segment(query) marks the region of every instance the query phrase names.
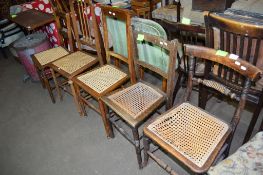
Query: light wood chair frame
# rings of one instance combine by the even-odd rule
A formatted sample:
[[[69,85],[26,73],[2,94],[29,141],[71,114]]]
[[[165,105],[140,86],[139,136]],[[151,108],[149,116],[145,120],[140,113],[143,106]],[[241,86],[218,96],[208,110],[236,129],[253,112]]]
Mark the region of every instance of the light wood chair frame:
[[[69,3],[70,7],[70,11],[76,42],[78,47],[77,49],[86,54],[82,49],[81,45],[85,45],[90,47],[96,50],[97,55],[94,55],[92,50],[90,55],[97,58],[97,59],[87,64],[74,72],[70,74],[64,71],[54,64],[48,64],[52,68],[51,70],[52,76],[54,80],[58,96],[62,101],[62,94],[60,89],[62,89],[75,97],[75,91],[72,79],[75,76],[82,73],[87,70],[93,68],[98,64],[103,65],[105,57],[105,52],[102,38],[96,18],[95,14],[94,7],[90,0],[79,1],[77,0],[70,0]],[[87,10],[87,8],[90,8],[90,12],[92,16],[92,24],[94,32],[94,38],[91,34],[91,28],[88,24],[87,14],[84,14],[84,10]],[[79,24],[81,29],[82,35],[86,40],[82,40],[80,37],[80,34],[78,30],[78,23],[76,19],[78,16]],[[57,77],[64,77],[65,80],[58,82]],[[91,41],[94,39],[95,40],[95,44]],[[65,87],[70,86],[69,90]]]
[[[171,41],[167,41],[156,36],[151,35],[135,31],[133,33],[134,40],[133,38],[134,44],[134,63],[137,68],[136,74],[140,77],[141,72],[141,68],[150,70],[158,74],[166,79],[167,85],[165,91],[149,83],[144,82],[143,80],[139,80],[139,82],[142,82],[147,85],[153,88],[158,92],[164,96],[160,99],[151,106],[143,113],[138,118],[136,122],[131,122],[124,120],[130,117],[123,117],[128,115],[121,107],[115,105],[108,97],[116,92],[111,93],[108,95],[102,98],[103,102],[107,105],[105,118],[109,121],[112,137],[114,137],[113,126],[135,147],[137,158],[138,164],[140,169],[143,167],[142,162],[140,141],[142,137],[140,137],[139,131],[139,127],[160,108],[164,104],[166,105],[166,109],[172,108],[172,96],[174,88],[176,74],[175,70],[177,49],[177,40]],[[164,72],[164,71],[152,65],[138,59],[138,55],[136,43],[138,34],[144,34],[144,42],[149,42],[166,50],[169,51],[169,57],[168,72]],[[132,138],[125,129],[117,122],[120,120],[124,121],[123,123],[127,125],[132,131]]]
[[[87,115],[85,108],[85,104],[86,105],[97,112],[97,113],[101,115],[105,129],[106,135],[108,137],[112,137],[112,129],[109,122],[106,118],[105,104],[103,102],[101,98],[107,94],[119,88],[125,84],[130,79],[131,83],[136,82],[134,68],[134,64],[132,58],[132,51],[131,34],[132,30],[131,25],[131,20],[132,14],[130,10],[121,9],[113,8],[109,6],[101,6],[102,12],[102,18],[104,34],[104,41],[106,52],[106,56],[107,64],[111,66],[111,58],[114,58],[114,66],[120,70],[120,60],[128,64],[129,75],[119,81],[108,88],[108,89],[101,93],[98,93],[78,79],[78,77],[74,77],[72,81],[74,86],[75,92],[75,101],[80,112],[80,116]],[[106,21],[106,17],[113,17],[126,23],[126,28],[127,46],[128,58],[115,52],[111,49],[109,45],[108,28]],[[96,100],[99,104],[99,110],[96,106],[89,102],[91,98]],[[85,93],[85,95],[82,95],[83,90]]]
[[[236,60],[248,69],[245,71],[240,68],[242,67],[234,63],[236,62],[232,60],[227,56],[225,57],[215,55],[216,50],[200,46],[185,45],[185,54],[190,57],[190,67],[188,75],[188,83],[185,95],[182,101],[186,102],[190,100],[193,84],[193,82],[206,84],[194,77],[194,57],[205,59],[206,61],[213,62],[227,66],[242,75],[246,77],[241,96],[238,96],[230,90],[230,92],[225,95],[235,100],[240,101],[236,109],[229,125],[229,129],[220,141],[217,146],[207,160],[205,164],[201,167],[199,167],[187,159],[174,149],[172,149],[169,145],[154,134],[147,128],[150,124],[149,122],[144,128],[144,166],[146,166],[150,157],[160,165],[164,169],[170,174],[177,174],[175,170],[172,169],[170,165],[167,164],[162,160],[155,155],[150,150],[150,144],[153,143],[163,150],[167,154],[171,156],[184,168],[192,173],[197,174],[204,174],[220,155],[226,157],[228,154],[232,139],[240,119],[240,116],[244,108],[246,102],[248,91],[251,85],[251,82],[255,81],[259,79],[263,72],[258,68],[243,60],[240,59]],[[160,118],[167,113],[177,107],[177,104],[175,107],[158,117],[156,120]],[[203,78],[205,79],[209,78],[208,74]],[[208,69],[212,69],[211,64]],[[214,82],[220,83],[215,80]],[[209,88],[215,88],[213,87],[206,87]],[[181,104],[179,102],[178,106]]]
[[[61,42],[62,46],[66,48],[68,43],[70,51],[73,51],[73,32],[71,27],[72,23],[71,20],[70,13],[64,1],[56,0],[51,0],[50,2],[54,12],[55,21],[58,29],[60,44]],[[41,82],[43,88],[46,88],[53,103],[57,102],[56,101],[54,96],[53,91],[57,87],[52,87],[50,83],[50,82],[53,78],[51,74],[49,76],[45,71],[45,70],[50,68],[48,64],[44,65],[41,65],[38,61],[34,55],[32,55],[32,59],[35,66]],[[67,32],[64,31],[63,28],[67,28]],[[67,45],[66,43],[67,40]]]

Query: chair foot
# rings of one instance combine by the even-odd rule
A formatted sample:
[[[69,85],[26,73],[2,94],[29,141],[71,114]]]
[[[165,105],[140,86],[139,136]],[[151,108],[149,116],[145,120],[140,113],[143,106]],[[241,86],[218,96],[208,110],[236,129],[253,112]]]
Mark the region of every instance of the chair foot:
[[[147,152],[149,151],[150,147],[150,139],[145,136],[144,137],[143,141],[144,151],[144,156],[143,167],[146,167],[148,163],[149,157],[149,156]]]
[[[137,158],[138,163],[139,167],[139,169],[142,169],[143,168],[142,163],[141,151],[140,146],[140,141],[139,137],[138,128],[132,128],[133,138],[134,136],[135,147]]]
[[[112,138],[114,137],[113,132],[112,126],[110,121],[108,120],[106,112],[106,108],[105,110],[106,107],[102,100],[100,99],[98,100],[100,111],[101,111],[101,115],[105,129],[106,135],[107,137]]]
[[[44,76],[43,79],[46,89],[47,89],[51,99],[51,100],[54,105],[56,101],[55,100],[54,96],[52,92],[52,90],[50,86],[49,80]]]

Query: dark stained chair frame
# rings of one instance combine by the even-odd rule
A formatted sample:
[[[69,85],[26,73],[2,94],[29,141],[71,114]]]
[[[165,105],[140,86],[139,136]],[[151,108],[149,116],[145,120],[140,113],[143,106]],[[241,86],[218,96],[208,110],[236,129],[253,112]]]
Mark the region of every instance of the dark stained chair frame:
[[[223,14],[212,13],[206,12],[205,16],[206,32],[206,46],[214,49],[214,31],[213,27],[217,28],[220,32],[219,36],[220,44],[219,49],[235,54],[254,65],[256,65],[259,60],[263,58],[259,58],[260,45],[263,38],[263,27],[255,25],[249,24],[243,22],[225,18]],[[249,92],[248,101],[252,103],[252,104],[256,104],[254,109],[252,118],[245,136],[243,143],[247,142],[251,135],[263,105],[263,90],[257,90],[250,87]],[[229,70],[224,66],[220,66],[217,73],[216,78],[222,83],[226,86],[234,90],[240,94],[241,90],[241,87],[244,82],[244,78],[234,75],[233,71]],[[199,106],[204,109],[206,104],[208,93],[201,85],[200,87],[201,92],[199,98]],[[255,51],[253,52],[252,47],[252,41],[256,41]],[[247,47],[245,47],[245,40],[247,37]],[[242,50],[242,52],[238,52],[238,50]],[[238,46],[238,40],[240,41]],[[231,43],[231,38],[233,40]],[[252,54],[254,53],[254,57]]]
[[[221,140],[218,145],[212,153],[205,164],[201,168],[197,166],[190,161],[185,158],[178,152],[168,146],[168,144],[162,141],[155,142],[155,144],[162,148],[167,153],[173,157],[182,165],[189,171],[199,174],[205,173],[214,162],[220,156],[226,157],[229,153],[229,149],[234,133],[239,122],[241,113],[244,108],[251,83],[259,79],[263,72],[258,68],[247,62],[238,58],[239,63],[244,66],[248,69],[246,71],[242,70],[240,66],[236,64],[233,60],[229,59],[229,55],[225,57],[215,55],[216,50],[200,46],[185,45],[185,53],[190,59],[190,67],[188,75],[188,83],[183,101],[186,102],[190,100],[191,92],[192,92],[193,82],[199,83],[205,85],[200,79],[194,77],[194,57],[196,57],[204,59],[208,62],[215,62],[221,64],[230,68],[237,72],[246,78],[245,83],[243,85],[241,96],[237,96],[236,94],[231,91],[225,95],[229,97],[233,100],[237,100],[239,102],[234,114],[231,120],[230,124],[230,128],[227,133]],[[150,150],[150,144],[153,140],[160,140],[156,135],[150,134],[147,128],[148,124],[144,129],[144,166],[146,166],[150,156],[154,160],[163,168],[170,174],[177,174],[173,169],[162,160],[154,155]],[[206,64],[210,67],[206,69],[212,71],[212,64]],[[207,73],[204,78],[211,80],[208,75]],[[220,149],[225,148],[225,144],[228,144],[224,152]],[[215,91],[219,89],[210,86],[206,88],[214,88]],[[215,78],[214,82],[220,83]]]
[[[136,74],[140,77],[141,72],[141,68],[147,69],[158,74],[167,80],[167,88],[163,91],[149,83],[146,83],[147,85],[152,87],[158,92],[165,97],[162,98],[150,107],[143,113],[137,118],[135,123],[131,124],[128,122],[122,116],[127,116],[123,109],[117,106],[111,101],[107,97],[110,95],[114,94],[114,92],[102,98],[104,102],[110,109],[109,111],[107,108],[107,117],[105,116],[111,125],[111,129],[112,137],[114,136],[112,128],[112,125],[131,143],[134,145],[136,151],[138,164],[139,164],[139,168],[142,168],[142,162],[140,140],[141,139],[138,128],[164,104],[166,104],[166,109],[172,108],[172,96],[175,84],[175,80],[176,74],[175,70],[177,50],[177,41],[172,41],[170,42],[155,36],[140,32],[134,31],[133,37],[134,45],[134,54],[135,52],[134,61],[136,67],[137,65]],[[144,34],[144,42],[149,42],[166,50],[169,52],[169,65],[168,72],[165,72],[158,68],[145,62],[138,59],[138,55],[136,43],[138,34]],[[129,136],[128,132],[123,129],[118,122],[119,120],[123,121],[132,130],[133,138]],[[141,79],[139,82],[143,82]]]

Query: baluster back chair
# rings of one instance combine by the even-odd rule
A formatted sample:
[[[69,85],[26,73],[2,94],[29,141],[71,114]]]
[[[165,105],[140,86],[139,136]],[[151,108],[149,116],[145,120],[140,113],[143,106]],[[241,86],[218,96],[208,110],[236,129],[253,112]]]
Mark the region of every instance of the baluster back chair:
[[[245,105],[249,89],[252,82],[257,80],[263,72],[258,68],[247,62],[241,59],[234,60],[230,59],[228,55],[224,57],[215,55],[217,50],[200,46],[185,45],[185,53],[189,58],[190,66],[188,76],[188,82],[185,95],[182,103],[179,103],[177,106],[166,112],[144,127],[144,164],[146,167],[149,157],[149,156],[153,159],[170,174],[177,174],[172,168],[150,151],[150,143],[152,142],[176,160],[188,170],[195,174],[200,174],[205,173],[214,162],[220,157],[224,157],[228,155],[230,145],[235,131],[240,119],[240,116]],[[191,95],[193,83],[203,84],[206,88],[213,89],[227,96],[231,99],[239,102],[230,123],[227,123],[206,111],[193,105],[189,102]],[[194,78],[194,57],[206,60],[208,62],[212,62],[226,66],[239,74],[245,78],[245,82],[242,87],[241,92],[242,90],[241,96],[239,96],[223,85],[215,79],[214,79],[207,74],[202,78]],[[215,67],[210,64],[205,68],[211,72],[212,72]],[[242,70],[245,66],[246,70]]]
[[[50,0],[51,5],[54,11],[55,19],[59,35],[60,43],[66,47],[66,48],[68,47],[70,52],[73,52],[75,45],[74,47],[73,36],[74,36],[73,33],[71,17],[68,1],[60,0]]]
[[[87,72],[79,76],[76,76],[73,80],[74,85],[76,94],[75,93],[75,98],[78,109],[80,109],[80,116],[86,115],[85,106],[87,106],[93,109],[101,115],[104,125],[107,137],[112,137],[110,126],[108,122],[105,117],[105,107],[101,97],[119,88],[123,85],[129,80],[129,75],[132,83],[136,82],[135,81],[134,65],[132,59],[131,32],[131,20],[132,14],[130,10],[114,8],[109,6],[102,6],[102,13],[104,37],[106,52],[107,64],[95,70]],[[125,73],[121,68],[120,62],[124,62],[127,63],[128,70],[129,74]],[[92,99],[98,101],[99,105],[99,109],[93,104],[91,102]],[[112,42],[112,47],[111,49],[109,42]],[[112,57],[114,60],[114,65],[112,65]]]
[[[69,52],[73,52],[74,47],[72,46],[74,45],[73,40],[73,33],[71,25],[72,25],[70,12],[64,0],[50,0],[51,5],[54,11],[55,20],[57,27],[59,35],[59,39],[62,47],[58,47],[53,49],[51,49],[45,52],[42,52],[33,56],[33,61],[37,70],[39,76],[42,83],[42,86],[48,90],[51,99],[54,104],[55,102],[55,98],[52,91],[56,88],[52,87],[50,82],[52,79],[52,75],[49,67],[48,64],[64,56],[69,54]],[[65,49],[63,48],[69,48],[69,50]]]
[[[208,11],[205,15],[206,33],[206,45],[209,47],[222,50],[236,55],[241,58],[260,68],[263,68],[263,46],[262,42],[263,38],[263,27],[255,24],[251,23],[244,17],[245,22],[239,17],[234,19],[233,15],[229,15],[221,13],[208,13]],[[249,94],[248,101],[252,103],[252,104],[256,104],[253,113],[253,115],[244,139],[244,143],[249,139],[252,133],[254,127],[263,105],[263,91],[262,80],[260,80],[249,89]],[[244,77],[240,76],[227,68],[226,66],[220,65],[216,71],[218,73],[213,75],[223,83],[230,88],[240,93],[241,92],[241,88],[245,82]],[[206,90],[207,89],[200,87],[201,92],[199,98],[199,106],[204,109],[206,104],[208,93]]]
[[[92,53],[92,54],[82,51],[84,49],[81,47],[77,47],[78,51],[68,54],[67,50],[61,47],[53,48],[43,52],[34,55],[36,60],[37,64],[46,66],[51,68],[52,77],[54,81],[58,96],[62,101],[62,96],[60,88],[63,88],[66,92],[73,93],[75,92],[72,84],[71,78],[77,75],[94,66],[99,62],[101,65],[103,62],[103,54],[102,56],[103,50],[103,45],[100,46],[98,43],[102,43],[102,38],[99,32],[94,32],[94,43],[86,43],[86,46],[91,47],[96,47],[98,55],[97,56]],[[76,37],[80,34],[75,26],[79,25],[76,22],[75,18],[80,18],[76,12],[73,4],[77,3],[79,7],[80,6],[86,8],[80,8],[83,15],[90,7],[93,19],[95,19],[94,8],[90,1],[86,0],[79,1],[75,0],[70,0],[69,5],[70,3],[70,10],[72,21],[75,37],[76,41],[79,42],[79,37]],[[98,26],[97,20],[93,20],[92,19],[94,30],[98,29],[97,24]],[[86,19],[84,20],[88,20],[87,15],[81,17]],[[62,81],[58,81],[57,77],[61,77]],[[54,100],[54,97],[51,90],[50,93]],[[67,89],[68,85],[70,85],[70,89]]]
[[[167,79],[167,88],[165,92],[159,88],[150,83],[147,83],[141,80],[134,84],[117,92],[114,92],[102,98],[107,106],[111,109],[111,113],[107,112],[107,117],[105,117],[109,122],[113,126],[128,140],[134,145],[136,151],[137,159],[140,168],[142,168],[142,164],[140,140],[139,127],[158,109],[165,103],[167,108],[169,108],[172,106],[172,99],[173,89],[175,82],[176,55],[177,51],[176,46],[176,41],[168,41],[159,37],[140,32],[134,31],[134,44],[135,52],[134,61],[136,66],[145,69],[151,70],[153,72],[158,74],[165,79]],[[144,44],[149,45],[160,51],[164,55],[156,58],[144,57],[148,55],[142,55],[142,49],[146,48],[141,45]],[[132,131],[133,136],[131,137],[126,130],[121,127],[120,121],[124,121],[121,123],[126,123]],[[137,75],[140,75],[140,69],[138,68],[137,71]],[[157,62],[164,62],[161,66]],[[111,132],[113,136],[113,131],[111,131]],[[167,57],[165,56],[167,53]],[[112,126],[110,127],[112,130]]]

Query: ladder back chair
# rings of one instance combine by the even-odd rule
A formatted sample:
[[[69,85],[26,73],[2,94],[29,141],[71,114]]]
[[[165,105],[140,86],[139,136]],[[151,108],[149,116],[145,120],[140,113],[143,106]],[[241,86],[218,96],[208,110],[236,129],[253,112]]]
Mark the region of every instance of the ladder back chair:
[[[251,83],[257,80],[263,72],[258,68],[247,62],[241,59],[234,60],[228,57],[231,55],[223,56],[218,56],[215,49],[208,48],[201,46],[185,45],[185,53],[189,58],[190,66],[188,76],[188,82],[185,95],[182,103],[180,103],[175,107],[161,115],[153,121],[144,127],[144,166],[146,166],[150,156],[155,161],[170,174],[177,174],[172,168],[150,151],[150,144],[152,142],[160,148],[166,153],[171,156],[188,170],[195,174],[200,174],[205,173],[214,162],[220,157],[224,157],[228,155],[230,145],[235,131],[240,119],[240,116],[245,105],[248,93]],[[236,100],[239,102],[230,123],[227,123],[206,111],[193,105],[189,102],[191,95],[193,83],[198,83],[215,90],[229,97],[229,99]],[[245,77],[245,83],[243,84],[241,96],[239,96],[223,85],[215,79],[209,78],[207,74],[202,78],[194,78],[194,58],[195,57],[226,66],[239,74]],[[208,69],[213,72],[214,67],[210,64]]]
[[[63,47],[69,48],[69,52],[73,52],[74,48],[73,37],[74,36],[72,32],[73,32],[72,25],[71,16],[67,1],[67,2],[63,0],[50,0],[51,5],[54,11],[55,19],[58,30],[60,42],[61,43],[65,46]]]
[[[69,54],[69,50],[62,48],[64,47],[59,47],[33,55],[33,61],[41,81],[43,88],[47,89],[51,99],[54,104],[55,102],[55,98],[52,92],[55,87],[50,86],[50,82],[52,79],[52,77],[50,69],[48,65],[50,63],[64,56]],[[68,47],[71,52],[73,51],[73,34],[72,32],[70,14],[68,9],[64,1],[58,0],[51,0],[50,2],[54,11],[55,19],[58,30],[59,35],[59,39],[62,46],[67,47]]]
[[[110,112],[111,113],[107,112],[107,117],[105,114],[105,118],[109,121],[110,125],[113,125],[122,135],[134,145],[136,151],[137,159],[140,168],[142,168],[142,162],[140,140],[139,128],[143,123],[147,119],[154,114],[154,112],[158,109],[164,104],[166,104],[167,108],[170,108],[172,104],[171,99],[173,91],[175,75],[176,59],[176,46],[176,41],[169,41],[162,39],[159,37],[140,32],[134,31],[134,35],[135,55],[134,59],[135,65],[152,71],[167,79],[167,88],[166,93],[159,88],[150,83],[141,80],[134,84],[122,90],[115,92],[111,93],[103,98],[103,102],[110,108]],[[140,56],[140,49],[144,49],[141,46],[142,43],[150,45],[154,47],[158,47],[160,53],[161,51],[164,55],[168,53],[168,57],[163,56],[158,58],[164,63],[162,67],[154,64],[158,62],[157,57],[155,62],[149,62],[149,58]],[[133,137],[129,136],[128,132],[121,127],[121,123],[126,124],[131,128]],[[137,74],[141,74],[138,68],[137,70]],[[114,135],[111,129],[112,136]],[[112,126],[110,127],[112,130]]]
[[[132,84],[135,80],[134,65],[132,61],[132,49],[130,41],[131,41],[131,31],[132,33],[130,22],[132,14],[129,10],[121,9],[114,8],[109,6],[102,6],[102,17],[103,21],[104,37],[107,59],[107,64],[97,69],[85,73],[80,75],[73,78],[73,81],[75,89],[75,100],[81,116],[87,115],[85,109],[85,105],[93,109],[100,114],[101,114],[105,129],[107,137],[112,137],[110,126],[108,122],[105,117],[105,108],[104,104],[100,98],[110,92],[119,88],[130,79],[129,78],[130,75]],[[123,69],[122,71],[119,66],[119,61],[122,61],[128,64],[128,70],[129,74],[125,73]],[[94,98],[99,104],[99,110],[95,105],[90,102]],[[110,48],[109,43],[109,36],[111,36],[113,47],[114,48]],[[111,64],[111,58],[115,58],[114,65]]]
[[[263,67],[263,29],[262,25],[257,25],[257,23],[253,23],[254,19],[240,16],[236,17],[232,15],[221,13],[211,13],[207,12],[205,15],[206,33],[206,43],[207,47],[223,50],[223,51],[238,55],[233,57],[239,57],[262,69]],[[249,89],[248,101],[255,105],[253,113],[246,135],[244,139],[244,143],[249,139],[251,135],[263,105],[263,90],[262,79],[261,79]],[[223,83],[230,88],[240,93],[241,88],[245,81],[243,77],[235,74],[232,70],[228,70],[228,68],[221,64],[216,71],[218,73],[213,75]],[[199,106],[204,109],[205,108],[208,94],[208,91],[200,86],[201,93],[199,95]]]
[[[98,64],[103,65],[103,50],[104,48],[102,44],[102,38],[98,29],[98,24],[95,16],[94,7],[89,0],[80,0],[82,1],[74,0],[70,0],[69,2],[74,32],[76,41],[78,44],[78,51],[72,53],[49,64],[52,69],[51,70],[52,76],[54,80],[57,92],[61,101],[62,97],[61,89],[62,89],[75,97],[74,93],[75,93],[74,87],[71,79],[75,76],[87,70],[92,68]],[[92,26],[89,22],[86,11],[90,10],[92,17]],[[79,33],[78,28],[80,22],[81,26],[86,30],[80,30],[83,33]],[[95,48],[97,55],[95,55],[93,50],[91,51],[85,47],[91,48]],[[89,35],[93,29],[94,34],[93,36]],[[81,39],[79,36],[80,34],[83,36]],[[58,81],[59,76],[62,80]],[[79,41],[83,38],[84,38],[84,41]],[[79,24],[77,21],[78,18]]]

